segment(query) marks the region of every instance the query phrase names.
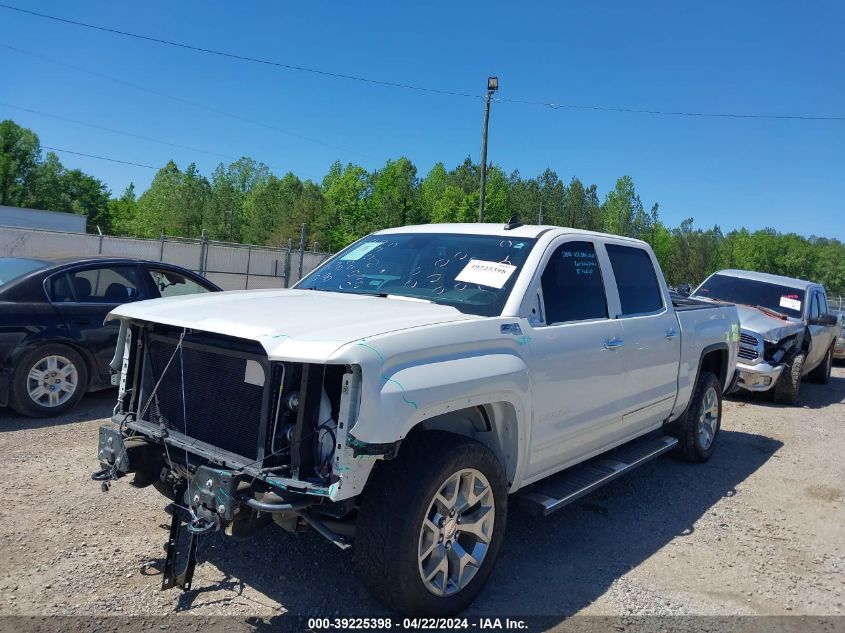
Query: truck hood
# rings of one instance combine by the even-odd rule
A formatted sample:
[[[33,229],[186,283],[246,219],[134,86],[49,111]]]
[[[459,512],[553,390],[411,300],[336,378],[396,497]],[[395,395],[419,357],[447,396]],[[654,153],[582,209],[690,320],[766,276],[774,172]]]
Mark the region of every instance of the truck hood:
[[[775,343],[787,337],[801,332],[804,326],[801,321],[789,317],[785,320],[770,316],[755,307],[737,304],[737,309],[742,329],[761,335],[766,341]]]
[[[382,297],[293,289],[237,291],[190,295],[137,302],[121,305],[108,315],[107,320],[115,318],[153,322],[259,341],[271,359],[300,360],[304,362],[322,362],[347,343],[399,330],[455,321],[478,319],[482,317],[464,314],[452,307],[395,297]]]

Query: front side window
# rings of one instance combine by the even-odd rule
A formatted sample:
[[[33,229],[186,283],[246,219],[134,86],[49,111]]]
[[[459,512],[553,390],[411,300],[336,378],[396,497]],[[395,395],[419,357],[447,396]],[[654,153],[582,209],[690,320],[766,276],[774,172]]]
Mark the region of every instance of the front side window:
[[[500,315],[515,282],[536,240],[525,238],[510,238],[498,236],[434,233],[399,233],[368,236],[349,247],[305,277],[295,288],[321,291],[382,296],[392,295],[425,300],[454,307],[464,313],[491,316]]]
[[[171,270],[151,269],[148,272],[161,297],[177,296],[209,292],[209,289],[180,273]]]
[[[650,257],[646,251],[641,248],[607,244],[606,247],[618,288],[621,306],[621,316],[628,316],[655,312],[663,308],[662,295],[655,270]]]
[[[593,243],[581,241],[565,242],[555,249],[542,274],[541,281],[546,320],[548,325],[568,322],[607,318],[608,314],[604,284]]]
[[[820,306],[819,294],[814,292],[812,295],[812,301],[810,305],[809,318],[814,319],[819,317],[821,313]]]
[[[120,304],[145,298],[136,268],[131,266],[111,266],[94,268],[58,274],[50,280],[51,300],[55,302],[71,302]]]

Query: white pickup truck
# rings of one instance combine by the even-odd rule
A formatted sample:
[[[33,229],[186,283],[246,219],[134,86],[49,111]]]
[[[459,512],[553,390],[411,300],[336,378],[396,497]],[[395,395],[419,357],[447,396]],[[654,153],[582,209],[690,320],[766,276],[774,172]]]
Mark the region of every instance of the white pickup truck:
[[[241,536],[272,522],[292,532],[311,526],[343,549],[354,544],[355,564],[364,583],[379,600],[405,614],[440,615],[457,613],[471,602],[489,577],[504,537],[509,494],[530,510],[545,515],[669,449],[694,462],[704,462],[713,452],[719,435],[722,397],[734,380],[739,333],[735,306],[680,298],[673,301],[651,249],[642,241],[549,226],[523,226],[514,219],[507,226],[484,224],[412,226],[381,231],[353,243],[288,290],[230,292],[159,299],[124,305],[110,315],[122,322],[114,367],[120,371],[118,404],[111,424],[100,428],[99,471],[91,475],[107,490],[112,480],[134,472],[133,486],[153,486],[174,501],[163,586],[190,587],[197,535],[214,529]],[[183,522],[192,536],[179,537]]]

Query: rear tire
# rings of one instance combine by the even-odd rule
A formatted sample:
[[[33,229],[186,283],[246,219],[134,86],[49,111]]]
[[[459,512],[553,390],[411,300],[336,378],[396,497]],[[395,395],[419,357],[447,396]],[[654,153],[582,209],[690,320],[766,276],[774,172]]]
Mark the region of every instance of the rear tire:
[[[808,378],[813,382],[817,384],[827,384],[830,382],[832,363],[833,349],[829,348],[824,358],[820,364],[808,374]]]
[[[773,391],[773,402],[783,404],[797,405],[799,401],[800,389],[803,371],[803,368],[806,358],[805,352],[801,352],[794,357],[791,364],[786,366],[775,384]]]
[[[667,431],[679,440],[674,453],[688,461],[698,463],[707,461],[712,455],[715,449],[721,425],[722,403],[722,386],[718,378],[711,372],[703,371],[699,377],[688,408],[685,414],[678,420],[669,425]]]
[[[84,360],[74,349],[61,344],[48,344],[26,352],[18,361],[14,369],[11,393],[11,405],[17,412],[30,417],[47,417],[59,415],[74,407],[85,393],[88,383],[88,371]]]
[[[377,600],[405,616],[447,616],[460,612],[474,600],[491,573],[504,537],[507,509],[507,483],[498,459],[487,447],[471,439],[450,433],[430,431],[404,444],[397,460],[379,463],[363,495],[358,518],[355,546],[355,564],[362,582]],[[470,556],[480,563],[473,566]],[[469,490],[474,495],[467,501]]]

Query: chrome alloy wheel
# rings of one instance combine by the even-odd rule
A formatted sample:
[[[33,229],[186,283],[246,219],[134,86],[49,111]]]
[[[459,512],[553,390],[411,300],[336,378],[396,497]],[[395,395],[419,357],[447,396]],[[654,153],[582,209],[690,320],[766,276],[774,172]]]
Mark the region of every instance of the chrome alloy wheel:
[[[56,355],[50,355],[39,360],[29,371],[27,378],[27,391],[33,402],[40,406],[50,408],[62,405],[72,397],[78,388],[78,371],[74,364],[64,356]]]
[[[494,528],[495,506],[493,491],[487,478],[477,469],[467,468],[459,471],[448,478],[440,487],[430,504],[420,531],[418,554],[418,565],[422,580],[428,590],[438,596],[452,595],[464,588],[473,578],[481,566],[489,548]]]
[[[711,386],[704,394],[702,410],[699,420],[699,427],[698,431],[700,448],[705,451],[708,450],[714,439],[716,434],[719,417],[719,405],[718,396],[715,388]]]

